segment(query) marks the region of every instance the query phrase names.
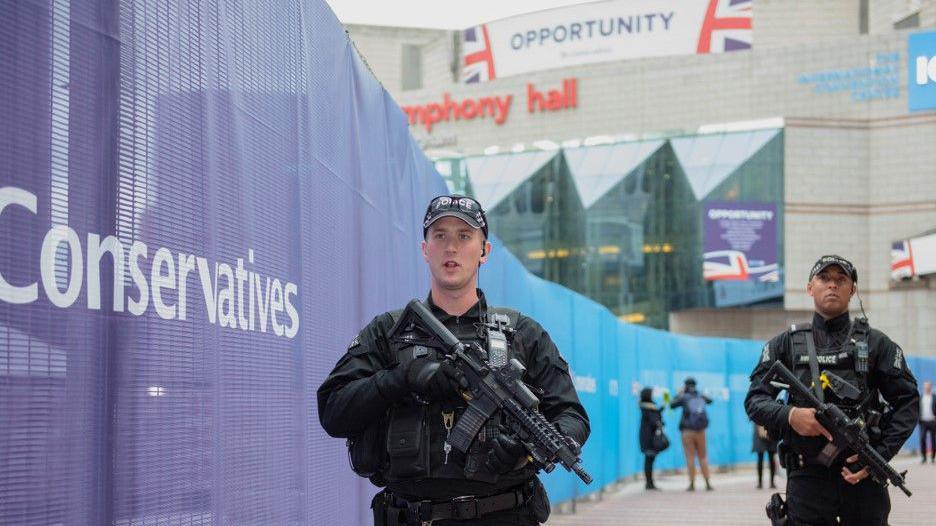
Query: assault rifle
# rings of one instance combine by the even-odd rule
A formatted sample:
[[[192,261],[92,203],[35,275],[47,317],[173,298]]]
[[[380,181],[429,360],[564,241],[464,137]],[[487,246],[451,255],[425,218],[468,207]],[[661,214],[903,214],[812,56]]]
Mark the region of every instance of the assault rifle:
[[[823,402],[787,368],[779,361],[775,361],[767,372],[766,379],[776,387],[789,390],[803,400],[811,407],[816,409],[815,418],[822,426],[832,434],[834,440],[825,446],[820,457],[831,463],[843,449],[850,449],[859,456],[859,462],[867,467],[872,478],[881,483],[889,482],[903,491],[909,498],[912,494],[905,486],[906,471],[899,473],[870,445],[865,420],[859,417],[851,418],[835,405]],[[772,381],[777,378],[781,381]]]
[[[497,367],[486,359],[488,351],[476,343],[466,344],[458,340],[431,312],[420,300],[414,299],[409,302],[399,321],[403,326],[412,323],[426,330],[438,339],[446,356],[463,377],[461,396],[468,402],[468,406],[451,431],[448,441],[455,450],[465,453],[486,422],[500,409],[506,417],[507,424],[523,444],[534,467],[550,473],[558,462],[568,471],[573,472],[588,485],[593,480],[583,467],[579,456],[581,447],[573,439],[560,433],[543,415],[538,409],[539,400],[521,380],[525,368],[515,357]],[[489,349],[495,354],[502,349]]]

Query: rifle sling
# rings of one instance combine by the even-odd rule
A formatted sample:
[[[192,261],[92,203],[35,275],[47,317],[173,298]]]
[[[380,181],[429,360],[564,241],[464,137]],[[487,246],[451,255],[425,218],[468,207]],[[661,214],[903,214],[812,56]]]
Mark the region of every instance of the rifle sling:
[[[824,402],[824,394],[820,380],[817,353],[812,331],[809,331],[804,334],[806,342],[807,351],[809,356],[809,363],[813,386],[816,395],[820,402]]]

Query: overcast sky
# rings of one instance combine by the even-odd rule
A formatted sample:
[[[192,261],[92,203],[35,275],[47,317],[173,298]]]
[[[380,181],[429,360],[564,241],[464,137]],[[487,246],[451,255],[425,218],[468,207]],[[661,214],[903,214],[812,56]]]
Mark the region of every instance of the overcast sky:
[[[342,23],[454,29],[464,29],[480,23],[524,13],[569,5],[586,3],[593,0],[391,0],[326,0]]]

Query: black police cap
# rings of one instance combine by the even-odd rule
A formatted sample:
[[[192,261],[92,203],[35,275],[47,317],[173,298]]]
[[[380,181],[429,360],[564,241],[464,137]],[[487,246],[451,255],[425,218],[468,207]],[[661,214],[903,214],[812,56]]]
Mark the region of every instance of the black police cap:
[[[841,256],[835,255],[826,255],[819,258],[810,270],[809,277],[809,282],[818,274],[830,266],[839,266],[846,275],[848,275],[853,282],[857,282],[857,272],[853,264]]]
[[[473,228],[482,230],[486,240],[488,236],[488,227],[485,214],[483,209],[478,201],[470,197],[458,195],[442,195],[432,199],[427,207],[423,223],[424,237],[426,236],[429,227],[436,221],[444,217],[455,217],[463,221]]]

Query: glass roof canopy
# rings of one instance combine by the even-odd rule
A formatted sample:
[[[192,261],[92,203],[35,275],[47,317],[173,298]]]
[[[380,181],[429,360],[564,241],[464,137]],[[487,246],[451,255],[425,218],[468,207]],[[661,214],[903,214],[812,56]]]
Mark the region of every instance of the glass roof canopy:
[[[529,151],[464,157],[467,176],[476,199],[487,209],[492,209],[557,155],[564,156],[584,208],[591,206],[666,143],[670,144],[697,200],[703,200],[714,189],[779,133],[781,129],[761,130],[719,133],[589,146],[550,151]]]
[[[452,190],[475,196],[486,209],[492,232],[536,275],[561,284],[599,301],[623,319],[666,329],[669,312],[682,309],[775,304],[782,301],[783,243],[783,127],[646,139],[604,144],[436,160]],[[774,203],[778,212],[776,227],[781,281],[769,290],[752,284],[705,281],[702,274],[704,237],[702,216],[705,207],[714,202]]]

